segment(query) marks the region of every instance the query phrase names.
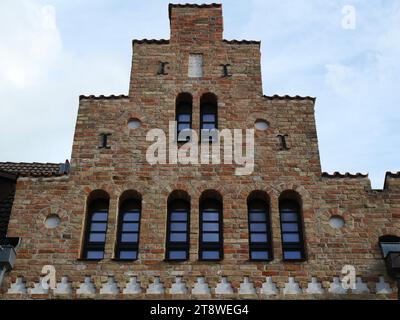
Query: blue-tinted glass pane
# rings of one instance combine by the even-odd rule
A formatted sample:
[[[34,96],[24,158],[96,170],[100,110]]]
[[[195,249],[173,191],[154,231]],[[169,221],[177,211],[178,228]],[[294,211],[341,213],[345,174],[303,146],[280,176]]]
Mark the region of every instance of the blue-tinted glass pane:
[[[190,134],[189,128],[190,129],[191,129],[190,126],[190,124],[188,123],[179,123],[178,126],[178,132],[182,132],[181,131],[185,130],[185,133]]]
[[[187,223],[171,223],[171,231],[187,231]]]
[[[105,223],[92,223],[90,229],[90,231],[92,231],[105,232],[107,228],[107,224]]]
[[[138,212],[128,212],[130,213],[125,213],[124,216],[123,221],[126,222],[136,222],[140,220],[140,213]]]
[[[219,234],[217,233],[203,233],[203,242],[219,242]]]
[[[186,242],[187,240],[187,234],[185,233],[171,233],[170,236],[170,241],[173,242]]]
[[[92,217],[92,221],[107,221],[108,213],[106,212],[96,212],[94,213],[93,213]]]
[[[215,123],[203,123],[202,131],[203,130],[211,130],[216,129],[216,127]]]
[[[251,242],[256,243],[263,243],[267,242],[267,234],[251,234]]]
[[[219,230],[219,223],[203,223],[203,231],[214,231],[218,232]]]
[[[302,255],[300,251],[285,251],[284,254],[284,259],[287,260],[297,260],[302,259]]]
[[[88,251],[86,255],[87,260],[88,259],[91,259],[96,260],[103,259],[104,255],[104,252],[102,251]]]
[[[187,252],[185,251],[170,251],[169,254],[168,259],[173,260],[186,260],[187,258]]]
[[[139,224],[137,223],[123,223],[122,231],[125,232],[138,232],[139,228]]]
[[[296,222],[297,220],[297,214],[295,212],[287,211],[283,211],[281,217],[282,221],[287,222]]]
[[[89,242],[101,242],[101,243],[105,242],[106,236],[104,233],[90,233],[89,240]]]
[[[191,121],[191,117],[190,114],[182,114],[178,115],[178,121],[181,122],[189,122]]]
[[[296,234],[283,234],[283,242],[290,243],[296,243],[300,242],[300,239],[299,234],[295,233]]]
[[[269,259],[269,255],[268,251],[252,251],[251,254],[251,259],[254,260],[267,260]]]
[[[267,230],[267,225],[264,223],[254,223],[250,224],[250,231],[253,232],[266,232]]]
[[[282,231],[285,232],[295,232],[299,231],[298,228],[298,224],[296,223],[282,223]]]
[[[200,257],[204,260],[219,260],[220,258],[220,252],[218,251],[203,251],[202,253],[202,257]]]
[[[251,212],[250,215],[250,221],[253,222],[265,222],[266,220],[266,214],[264,213],[257,213]]]
[[[130,260],[136,260],[137,258],[137,251],[121,251],[120,254],[119,258],[121,259]]]
[[[203,122],[215,122],[216,120],[216,115],[214,114],[203,114]]]
[[[203,221],[219,221],[219,213],[217,212],[204,212],[203,215]]]
[[[126,243],[134,243],[138,242],[138,234],[136,233],[123,233],[121,238],[121,242]]]
[[[187,221],[187,213],[185,212],[172,212],[171,215],[171,221]]]

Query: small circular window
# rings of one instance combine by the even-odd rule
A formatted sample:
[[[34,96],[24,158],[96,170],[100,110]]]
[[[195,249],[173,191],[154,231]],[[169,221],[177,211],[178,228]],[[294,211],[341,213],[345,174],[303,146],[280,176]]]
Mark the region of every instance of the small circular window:
[[[134,119],[130,119],[128,122],[128,127],[131,129],[138,129],[141,125],[141,121],[139,119],[135,118]]]
[[[340,229],[344,227],[345,225],[345,221],[342,217],[338,216],[332,216],[329,221],[329,225],[334,229]]]
[[[51,214],[46,218],[45,223],[46,228],[50,229],[54,229],[58,227],[60,225],[61,221],[60,217],[59,216],[55,214]]]
[[[265,120],[259,119],[255,121],[255,128],[260,131],[264,131],[268,130],[269,126],[269,123]]]

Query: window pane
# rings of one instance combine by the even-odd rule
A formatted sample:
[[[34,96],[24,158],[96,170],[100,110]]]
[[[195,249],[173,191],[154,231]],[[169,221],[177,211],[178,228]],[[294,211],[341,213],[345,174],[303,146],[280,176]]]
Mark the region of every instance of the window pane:
[[[86,255],[86,258],[89,259],[97,260],[99,259],[103,259],[104,255],[104,252],[102,251],[88,251]]]
[[[203,122],[215,122],[216,120],[216,115],[214,114],[203,114]]]
[[[189,122],[191,121],[191,117],[190,114],[179,114],[178,117],[178,121],[181,122]]]
[[[266,214],[264,213],[257,213],[251,212],[250,215],[250,221],[255,222],[265,222],[266,220]]]
[[[302,259],[302,255],[300,251],[284,251],[284,259],[287,260],[297,260]]]
[[[128,212],[130,213],[126,213],[125,212],[123,221],[126,222],[136,222],[140,220],[140,213],[138,212]]]
[[[202,131],[203,130],[211,130],[216,129],[216,127],[215,123],[203,123]]]
[[[137,223],[123,223],[122,231],[125,232],[138,232],[139,228],[139,224]]]
[[[173,260],[186,260],[187,258],[187,252],[185,251],[170,251],[169,254],[168,259]]]
[[[214,231],[218,232],[219,230],[219,223],[203,223],[203,231]]]
[[[219,260],[220,258],[220,252],[218,251],[203,251],[202,254],[201,258],[204,260]]]
[[[267,230],[267,225],[264,223],[254,223],[250,224],[250,231],[253,232],[266,232]]]
[[[170,241],[173,242],[186,242],[187,240],[187,234],[185,233],[171,233],[170,236]]]
[[[138,234],[136,233],[123,233],[121,238],[121,242],[126,243],[136,243],[138,240]]]
[[[91,226],[90,231],[92,231],[105,232],[107,228],[107,224],[105,223],[92,223]]]
[[[281,217],[282,221],[289,222],[296,222],[297,220],[297,216],[296,212],[286,211],[284,210],[282,213]]]
[[[266,243],[267,241],[267,234],[251,234],[251,242],[256,243]]]
[[[203,233],[203,242],[219,242],[219,234],[217,233]]]
[[[283,242],[292,243],[296,243],[300,242],[299,234],[295,233],[296,234],[283,234]]]
[[[185,133],[191,134],[190,133],[190,131],[189,131],[191,128],[189,123],[179,123],[178,126],[178,132],[185,131]]]
[[[130,260],[136,260],[137,258],[137,251],[121,251],[120,254],[119,258],[121,259]]]
[[[267,260],[269,259],[269,255],[268,251],[252,251],[251,254],[251,259],[254,260]]]
[[[106,238],[106,235],[103,233],[90,233],[89,240],[89,242],[99,242],[104,243]]]
[[[187,231],[187,224],[185,223],[171,223],[171,231]]]
[[[108,213],[106,212],[96,212],[94,213],[93,213],[92,217],[92,221],[107,221]]]
[[[172,212],[171,215],[171,221],[187,221],[187,213],[185,212]]]
[[[297,232],[298,230],[298,224],[296,223],[283,223],[282,226],[282,231],[285,232]]]
[[[203,212],[203,221],[219,221],[219,213],[217,212]]]

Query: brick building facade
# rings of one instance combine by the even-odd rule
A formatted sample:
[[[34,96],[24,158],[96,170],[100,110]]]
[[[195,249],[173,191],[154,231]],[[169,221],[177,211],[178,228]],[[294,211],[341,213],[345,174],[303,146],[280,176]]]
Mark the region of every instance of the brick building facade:
[[[262,299],[303,298],[327,299],[342,298],[392,299],[396,297],[396,284],[387,274],[378,243],[379,236],[400,234],[400,174],[387,173],[384,190],[372,190],[368,175],[326,174],[321,171],[314,111],[315,99],[310,97],[263,96],[260,61],[260,43],[256,41],[223,40],[222,5],[205,5],[169,5],[171,40],[134,40],[129,96],[81,96],[70,164],[0,164],[0,170],[11,187],[4,190],[1,200],[2,237],[20,237],[16,262],[11,272],[7,273],[0,294],[1,299],[30,298],[84,297],[129,299],[144,298],[258,298]],[[145,140],[149,129],[158,128],[168,132],[170,121],[181,120],[197,131],[204,127],[207,118],[220,129],[253,129],[257,120],[265,120],[269,127],[255,132],[255,168],[251,175],[235,176],[235,165],[198,165],[148,164],[145,155],[151,143]],[[56,268],[57,289],[45,291],[38,282],[44,265],[52,265]],[[346,291],[337,282],[345,265],[354,265],[358,277],[356,287]],[[170,241],[176,230],[185,230],[186,243]],[[173,212],[186,212],[186,217],[174,224]],[[207,225],[206,213],[219,213],[218,218]],[[177,116],[181,102],[190,109]],[[210,105],[214,106],[216,120],[205,109]],[[54,228],[48,222],[50,217],[61,223]],[[204,239],[216,236],[219,240],[208,244]],[[124,244],[123,238],[132,239]]]

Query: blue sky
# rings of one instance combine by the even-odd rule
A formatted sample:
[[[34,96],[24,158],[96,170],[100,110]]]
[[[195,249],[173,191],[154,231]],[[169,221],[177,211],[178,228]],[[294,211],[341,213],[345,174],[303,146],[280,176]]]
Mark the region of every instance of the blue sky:
[[[329,0],[231,0],[223,2],[225,29],[225,39],[253,39],[262,41],[262,65],[264,94],[310,95],[317,97],[316,116],[322,166],[324,171],[358,172],[369,173],[374,188],[382,188],[385,171],[400,171],[400,107],[396,96],[400,88],[400,0],[353,1]],[[131,39],[136,38],[169,38],[168,1],[158,0],[145,1],[109,0],[0,0],[0,161],[33,162],[61,162],[70,157],[79,94],[126,94],[128,90],[131,56]],[[345,29],[342,25],[345,5],[353,5],[356,15],[355,29]]]

